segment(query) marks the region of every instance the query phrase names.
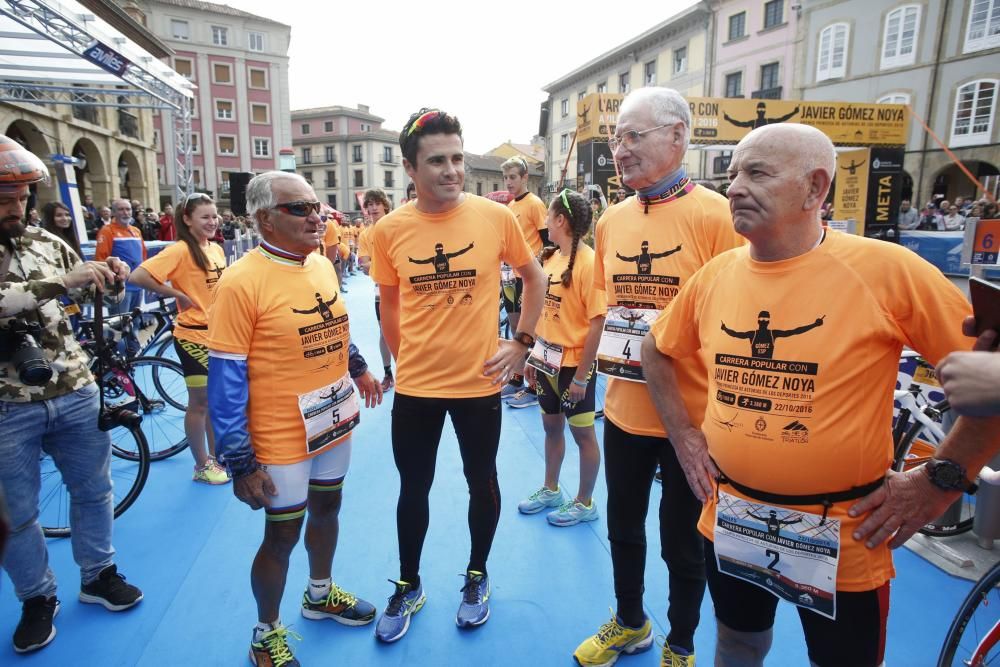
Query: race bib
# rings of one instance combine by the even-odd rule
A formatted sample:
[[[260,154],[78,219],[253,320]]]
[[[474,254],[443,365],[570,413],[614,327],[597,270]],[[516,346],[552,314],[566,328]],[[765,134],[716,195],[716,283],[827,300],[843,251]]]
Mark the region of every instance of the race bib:
[[[546,341],[540,337],[537,337],[534,345],[531,350],[526,363],[539,371],[549,376],[556,376],[560,373],[563,355],[563,347],[559,345]]]
[[[840,522],[814,514],[748,501],[720,491],[716,512],[714,539],[718,571],[754,584],[787,601],[832,619],[836,618],[836,588],[840,541]]]
[[[306,433],[306,452],[311,454],[340,439],[357,426],[360,421],[360,410],[357,394],[349,376],[345,374],[342,378],[334,383],[298,396],[298,402]]]
[[[505,263],[501,263],[501,286],[514,286],[516,280],[516,276],[513,268]]]
[[[636,382],[645,382],[641,365],[641,346],[642,340],[660,313],[657,309],[630,308],[622,306],[609,306],[597,353],[597,371],[608,376]]]

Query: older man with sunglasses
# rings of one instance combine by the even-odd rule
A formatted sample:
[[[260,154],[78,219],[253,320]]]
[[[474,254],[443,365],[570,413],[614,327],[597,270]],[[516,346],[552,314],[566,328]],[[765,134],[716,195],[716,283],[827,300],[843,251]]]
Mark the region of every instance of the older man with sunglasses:
[[[702,504],[691,491],[647,391],[639,351],[644,333],[691,276],[713,256],[742,244],[733,228],[726,199],[688,179],[682,163],[689,141],[690,117],[687,101],[673,89],[649,87],[631,93],[621,105],[616,132],[609,143],[621,171],[624,184],[636,194],[608,208],[596,226],[594,288],[607,291],[608,314],[598,353],[598,371],[609,376],[605,400],[604,456],[608,492],[607,517],[617,603],[616,615],[579,646],[573,656],[584,666],[612,664],[620,654],[647,650],[653,644],[652,623],[643,610],[644,572],[646,560],[645,519],[657,464],[662,471],[663,489],[659,507],[661,554],[669,570],[668,634],[663,649],[662,664],[673,667],[694,665],[694,637],[705,587],[702,541],[696,527]],[[682,370],[681,392],[693,413],[704,410],[704,370],[699,373],[694,359]]]
[[[305,543],[309,558],[310,580],[302,598],[301,615],[313,620],[330,619],[346,625],[364,625],[374,620],[376,608],[332,583],[331,569],[338,536],[342,486],[350,464],[351,433],[360,421],[359,396],[369,408],[381,402],[382,390],[351,340],[348,316],[332,265],[316,253],[324,231],[315,192],[300,175],[269,171],[252,179],[247,188],[247,208],[263,239],[259,246],[228,268],[217,285],[209,320],[209,404],[219,462],[229,466],[236,496],[254,510],[265,508],[265,533],[251,570],[251,583],[258,610],[258,624],[254,629],[249,658],[254,665],[298,665],[287,643],[287,632],[279,619],[279,607],[286,580],[289,556],[305,522]]]

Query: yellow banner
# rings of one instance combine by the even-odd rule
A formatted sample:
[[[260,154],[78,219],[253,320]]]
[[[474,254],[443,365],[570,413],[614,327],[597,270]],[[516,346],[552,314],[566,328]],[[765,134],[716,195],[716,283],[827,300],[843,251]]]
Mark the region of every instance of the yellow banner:
[[[837,156],[837,170],[834,184],[833,219],[845,221],[851,219],[856,221],[855,233],[862,235],[865,223],[868,188],[870,149],[864,148],[839,152]]]
[[[606,141],[615,132],[619,107],[624,95],[616,94],[600,93],[596,94],[590,94],[577,102],[577,135],[576,140],[578,144],[595,139]]]

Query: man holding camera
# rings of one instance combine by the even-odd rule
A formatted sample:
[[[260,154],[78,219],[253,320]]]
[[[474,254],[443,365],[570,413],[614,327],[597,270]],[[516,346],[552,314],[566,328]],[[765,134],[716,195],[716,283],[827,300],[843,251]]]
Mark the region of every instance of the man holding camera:
[[[48,565],[48,554],[38,515],[41,452],[51,455],[70,494],[73,556],[81,569],[80,601],[99,604],[114,612],[130,608],[142,599],[142,593],[117,573],[111,541],[113,502],[109,465],[111,447],[109,435],[98,428],[99,391],[88,368],[88,359],[73,335],[69,321],[57,297],[93,285],[99,290],[129,276],[129,267],[113,255],[104,262],[83,262],[64,242],[41,228],[26,227],[24,219],[30,184],[48,180],[48,172],[41,160],[8,138],[0,134],[0,486],[10,514],[11,531],[2,563],[22,604],[22,616],[13,636],[14,650],[20,653],[41,649],[55,637],[53,618],[59,610],[55,577]]]

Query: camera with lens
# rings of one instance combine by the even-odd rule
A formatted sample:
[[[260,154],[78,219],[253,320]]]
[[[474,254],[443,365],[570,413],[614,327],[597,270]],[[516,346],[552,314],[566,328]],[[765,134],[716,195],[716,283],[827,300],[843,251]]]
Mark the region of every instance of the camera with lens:
[[[43,330],[39,323],[13,319],[4,327],[0,328],[0,361],[8,362],[14,367],[22,384],[33,386],[44,386],[52,379],[53,371],[39,342]]]

